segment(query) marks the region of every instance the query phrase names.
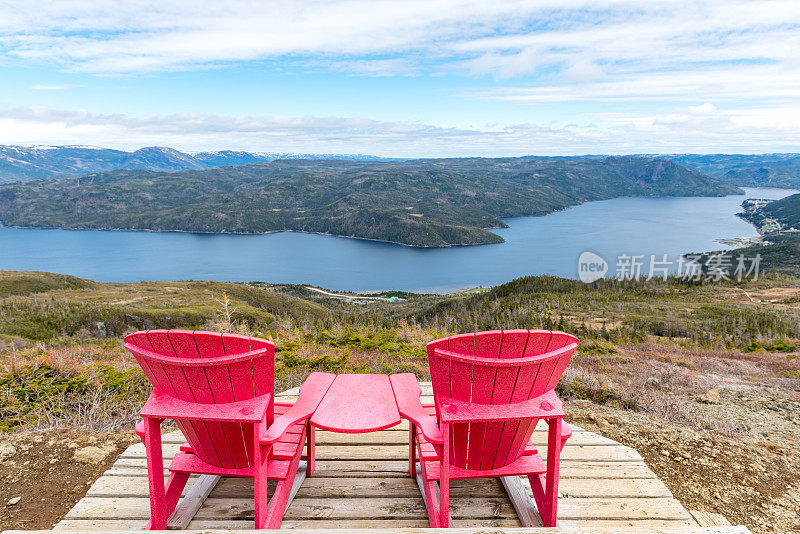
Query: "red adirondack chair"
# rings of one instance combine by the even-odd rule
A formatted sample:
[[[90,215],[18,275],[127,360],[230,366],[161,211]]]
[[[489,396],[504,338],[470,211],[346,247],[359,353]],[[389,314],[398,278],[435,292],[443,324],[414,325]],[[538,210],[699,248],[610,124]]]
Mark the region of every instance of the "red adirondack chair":
[[[255,528],[279,528],[306,441],[313,442],[307,422],[332,382],[335,375],[314,372],[303,386],[303,399],[293,405],[276,407],[274,401],[274,344],[265,340],[232,334],[179,330],[152,330],[131,334],[125,338],[125,347],[135,358],[155,388],[141,412],[142,422],[136,427],[146,449],[151,510],[151,518],[146,528],[150,530],[166,529],[167,519],[175,508],[191,473],[255,478]],[[173,419],[187,440],[171,463],[169,478],[164,485],[160,424],[165,419]],[[267,506],[267,479],[276,479],[278,483],[272,498]],[[313,452],[309,450],[307,473],[313,472]]]
[[[536,505],[545,527],[557,527],[557,495],[560,451],[572,431],[563,420],[563,407],[554,390],[579,342],[574,336],[562,332],[517,330],[458,335],[433,341],[427,347],[435,404],[431,407],[423,407],[420,402],[420,387],[413,374],[393,375],[391,380],[401,414],[411,421],[409,469],[412,477],[416,476],[418,463],[431,527],[447,527],[449,520],[449,480],[517,475],[528,475]],[[548,424],[548,451],[546,465],[529,440],[540,418]],[[436,482],[440,485],[437,507]]]

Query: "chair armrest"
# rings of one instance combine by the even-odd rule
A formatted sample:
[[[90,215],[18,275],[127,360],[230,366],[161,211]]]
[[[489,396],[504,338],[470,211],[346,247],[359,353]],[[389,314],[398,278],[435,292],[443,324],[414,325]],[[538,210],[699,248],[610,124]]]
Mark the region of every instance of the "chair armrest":
[[[537,418],[547,418],[564,417],[563,406],[553,390],[540,396],[518,403],[493,405],[472,403],[445,397],[436,399],[439,409],[440,418],[443,423],[459,423],[504,421]]]
[[[443,443],[442,434],[435,417],[427,413],[420,401],[421,390],[415,375],[411,373],[390,375],[390,380],[400,414],[413,423],[418,425],[423,435],[429,442],[437,444]]]
[[[144,439],[145,431],[145,422],[143,418],[142,420],[137,423],[135,427],[135,431],[139,438],[143,440]]]
[[[572,435],[572,427],[568,424],[564,422],[562,422],[561,433],[561,437],[562,443],[567,441]]]
[[[211,404],[205,404],[183,401],[165,394],[155,389],[140,412],[141,417],[147,417],[165,419],[184,419],[200,421],[257,423],[262,420],[272,399],[271,392],[251,399],[227,403]]]
[[[301,387],[297,401],[283,414],[277,417],[273,423],[262,435],[260,441],[264,446],[277,442],[290,426],[311,416],[317,408],[333,382],[336,374],[315,372],[310,374]]]

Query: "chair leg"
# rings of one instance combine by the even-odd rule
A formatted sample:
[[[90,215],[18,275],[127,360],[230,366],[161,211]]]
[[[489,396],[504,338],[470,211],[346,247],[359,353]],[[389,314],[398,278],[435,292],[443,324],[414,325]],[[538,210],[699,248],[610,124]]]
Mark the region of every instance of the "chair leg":
[[[432,528],[440,528],[440,514],[437,508],[436,491],[436,481],[428,479],[425,464],[421,459],[415,472],[415,476],[419,487],[424,499],[429,518],[429,523]]]
[[[535,504],[543,524],[549,512],[547,500],[545,498],[544,484],[542,482],[542,477],[540,473],[528,474],[528,478],[532,491]]]
[[[444,477],[439,479],[439,528],[448,528],[450,525],[450,480]],[[442,472],[447,471],[446,467]]]
[[[315,428],[311,425],[309,420],[306,424],[307,441],[306,450],[306,472],[307,476],[313,475],[315,463]]]
[[[146,450],[151,517],[145,528],[149,530],[166,530],[166,521],[172,509],[168,509],[164,483],[163,462],[160,428],[161,420],[147,417],[144,421],[144,434],[143,439]]]
[[[182,492],[186,485],[190,475],[188,472],[170,472],[166,485],[165,494],[165,508],[169,511],[167,515],[167,519],[177,505],[180,499]]]
[[[297,451],[292,459],[285,479],[279,480],[273,496],[270,500],[266,516],[266,529],[279,529],[288,504],[294,482],[298,469],[302,454],[302,450],[304,445],[303,440],[303,436],[298,446]]]
[[[543,517],[545,527],[557,527],[557,514],[558,486],[560,463],[560,456],[562,445],[561,431],[562,423],[562,418],[554,418],[547,421],[548,425],[548,443],[547,468],[545,484],[545,499],[547,507],[547,518]]]
[[[440,528],[449,528],[449,476],[450,454],[450,424],[442,424],[443,435],[442,460],[440,463],[440,489],[439,518]]]
[[[253,470],[254,480],[254,497],[255,529],[261,529],[265,528],[267,520],[267,510],[269,501],[268,490],[268,481],[267,472],[268,464],[272,451],[272,445],[266,446],[261,446],[259,432],[254,432],[255,439],[254,450]]]
[[[439,514],[439,528],[449,528],[449,479],[442,477],[440,480],[440,485],[439,489],[440,493]]]
[[[416,475],[416,426],[413,422],[409,421],[409,472],[411,477],[414,478]]]

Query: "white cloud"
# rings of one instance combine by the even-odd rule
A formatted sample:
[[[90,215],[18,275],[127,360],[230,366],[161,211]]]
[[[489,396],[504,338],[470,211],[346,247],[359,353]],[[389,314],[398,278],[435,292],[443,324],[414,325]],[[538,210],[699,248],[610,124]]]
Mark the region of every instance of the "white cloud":
[[[80,87],[79,85],[62,84],[60,85],[37,84],[30,86],[30,89],[40,91],[59,91],[72,89]]]
[[[0,1],[0,49],[8,59],[55,62],[68,69],[97,73],[196,68],[220,63],[275,58],[304,62],[311,57],[333,68],[354,72],[353,63],[364,61],[363,73],[383,74],[385,69],[374,69],[375,56],[410,56],[423,67],[436,72],[454,67],[505,77],[527,75],[544,66],[556,65],[569,76],[584,79],[586,68],[592,66],[591,78],[608,68],[621,73],[708,62],[752,60],[796,62],[800,36],[800,3],[793,0],[616,1],[556,0],[486,2],[478,0],[410,0],[402,2],[379,0],[300,0],[293,2],[255,2],[143,1],[122,3],[109,0],[63,0],[45,3],[34,10],[19,2]]]
[[[43,66],[92,74],[123,74],[223,67],[256,60],[288,69],[337,71],[354,76],[425,76],[445,74],[472,77],[475,88],[454,94],[454,103],[464,107],[464,123],[469,124],[472,101],[457,101],[458,97],[557,110],[571,108],[563,123],[534,124],[524,107],[519,124],[475,118],[476,124],[495,123],[490,128],[379,121],[361,118],[223,116],[197,113],[154,116],[106,115],[35,108],[0,109],[4,142],[90,143],[131,148],[144,144],[166,144],[187,149],[216,149],[235,138],[242,148],[265,150],[376,152],[387,155],[440,155],[611,152],[800,150],[800,4],[799,0],[507,0],[498,3],[481,0],[298,0],[293,2],[232,0],[225,2],[190,0],[160,1],[56,0],[31,8],[26,3],[0,0],[0,64]],[[575,109],[615,109],[580,117]],[[64,90],[68,86],[34,85],[35,90]]]
[[[0,108],[0,144],[89,144],[125,149],[133,149],[149,145],[164,145],[187,151],[229,149],[325,153],[368,153],[384,156],[409,157],[488,156],[537,154],[542,155],[564,155],[590,153],[719,152],[722,146],[725,152],[800,151],[800,109],[792,113],[768,108],[726,111],[703,104],[647,114],[621,113],[596,113],[591,115],[591,122],[558,126],[531,123],[499,124],[494,122],[471,128],[445,127],[420,123],[379,121],[355,117],[327,117],[227,116],[193,113],[141,116],[93,114],[85,111],[65,111],[46,108]]]
[[[604,71],[595,62],[581,59],[577,59],[562,70],[563,77],[567,80],[580,81],[596,79],[604,76]]]
[[[694,101],[701,100],[726,101],[771,100],[796,101],[800,96],[800,69],[788,69],[781,65],[741,64],[687,69],[682,71],[647,72],[609,75],[602,79],[585,81],[581,83],[554,82],[520,86],[507,86],[472,92],[474,97],[510,102],[533,104],[560,102],[619,102],[652,101]]]
[[[696,106],[689,106],[688,109],[690,112],[699,114],[704,113],[713,113],[718,109],[714,105],[709,102],[704,103],[704,104]]]

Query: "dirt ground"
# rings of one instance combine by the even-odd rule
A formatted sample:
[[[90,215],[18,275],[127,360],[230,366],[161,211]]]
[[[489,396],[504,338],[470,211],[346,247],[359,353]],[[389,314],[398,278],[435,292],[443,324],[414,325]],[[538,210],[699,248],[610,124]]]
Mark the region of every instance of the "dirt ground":
[[[82,498],[91,485],[116,459],[137,438],[132,431],[97,433],[88,433],[82,430],[52,430],[48,431],[32,431],[0,435],[0,530],[11,529],[51,529],[76,502]]]
[[[636,449],[643,457],[648,465],[687,509],[696,509],[723,514],[733,525],[744,524],[755,533],[800,532],[800,418],[800,404],[780,398],[735,394],[714,405],[697,404],[707,411],[720,414],[748,427],[747,431],[735,436],[728,436],[655,418],[649,414],[596,405],[586,401],[574,401],[568,404],[567,412],[573,422]]]

